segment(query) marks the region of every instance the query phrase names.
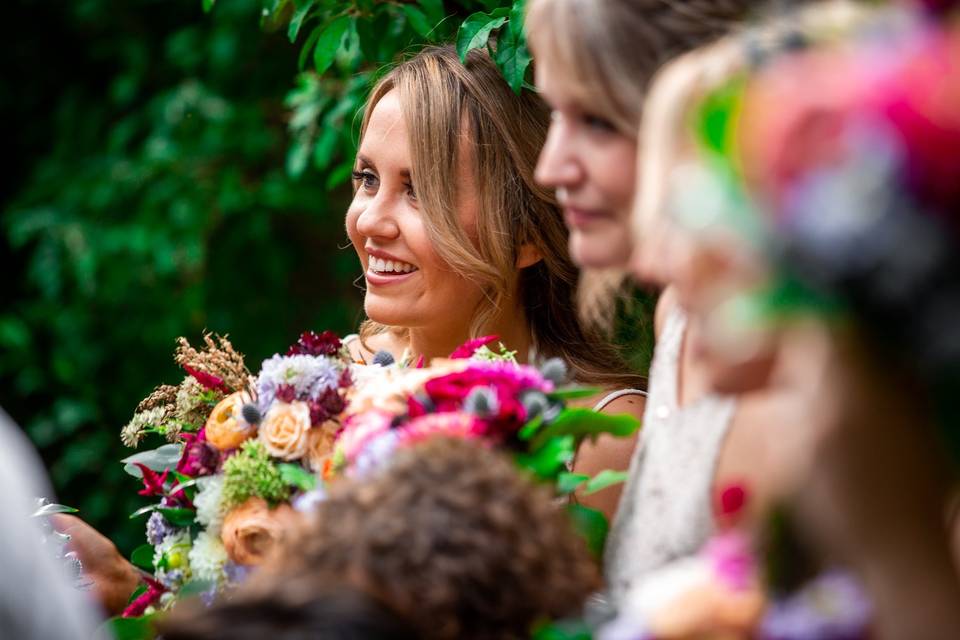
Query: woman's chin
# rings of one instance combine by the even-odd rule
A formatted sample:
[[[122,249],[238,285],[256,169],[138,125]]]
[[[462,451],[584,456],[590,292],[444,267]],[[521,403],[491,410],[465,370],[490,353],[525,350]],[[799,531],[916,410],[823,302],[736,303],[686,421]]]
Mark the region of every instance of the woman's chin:
[[[400,328],[424,324],[416,321],[415,314],[411,314],[411,305],[405,305],[400,301],[391,300],[387,301],[378,296],[372,295],[368,292],[365,301],[364,308],[366,316],[375,323]]]
[[[626,268],[631,253],[630,248],[629,237],[626,232],[620,233],[612,229],[581,230],[575,229],[570,233],[569,246],[571,257],[575,263],[581,267],[595,269]]]

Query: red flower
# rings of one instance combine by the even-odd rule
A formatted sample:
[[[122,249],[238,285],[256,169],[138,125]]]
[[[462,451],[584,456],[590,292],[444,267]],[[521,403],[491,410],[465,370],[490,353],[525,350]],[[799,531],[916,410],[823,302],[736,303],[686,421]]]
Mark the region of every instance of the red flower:
[[[338,336],[330,331],[325,331],[319,334],[312,331],[302,333],[297,343],[291,346],[286,355],[334,356],[341,349],[342,343]]]
[[[142,616],[147,608],[158,601],[166,589],[161,583],[147,576],[143,576],[143,580],[147,583],[147,590],[139,596],[120,614],[125,618]]]
[[[346,402],[337,389],[329,388],[322,393],[318,398],[309,401],[310,417],[312,425],[320,425],[332,418],[340,414],[346,407]]]
[[[475,339],[469,340],[453,351],[449,357],[452,359],[467,359],[473,356],[478,349],[491,343],[499,339],[499,335],[489,335]]]
[[[134,465],[140,469],[143,475],[144,488],[137,493],[142,496],[166,496],[166,492],[164,485],[167,479],[170,469],[164,470],[162,474],[158,474],[148,467],[141,463],[134,463]]]
[[[297,399],[297,395],[295,387],[289,384],[282,384],[277,388],[276,395],[276,399],[288,403],[292,403]]]
[[[185,433],[180,436],[184,444],[183,454],[176,467],[176,472],[192,477],[199,477],[215,473],[219,465],[220,457],[218,450],[207,442],[204,427],[196,434]]]
[[[188,365],[184,364],[183,369],[197,381],[202,386],[208,389],[229,392],[229,390],[222,379],[212,374],[198,370]]]

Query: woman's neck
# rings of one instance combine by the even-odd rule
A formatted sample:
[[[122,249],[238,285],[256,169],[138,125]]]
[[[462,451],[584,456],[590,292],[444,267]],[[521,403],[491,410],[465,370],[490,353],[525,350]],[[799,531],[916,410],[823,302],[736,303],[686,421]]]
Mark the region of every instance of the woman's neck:
[[[475,336],[470,336],[469,327],[461,325],[454,327],[416,327],[408,330],[406,340],[400,340],[400,352],[407,348],[414,362],[422,355],[427,363],[434,358],[449,356],[455,349]],[[522,309],[517,309],[510,313],[503,313],[496,317],[484,330],[484,335],[498,335],[498,341],[511,351],[515,351],[518,361],[526,362],[533,342],[531,330]],[[497,348],[496,343],[491,348]]]

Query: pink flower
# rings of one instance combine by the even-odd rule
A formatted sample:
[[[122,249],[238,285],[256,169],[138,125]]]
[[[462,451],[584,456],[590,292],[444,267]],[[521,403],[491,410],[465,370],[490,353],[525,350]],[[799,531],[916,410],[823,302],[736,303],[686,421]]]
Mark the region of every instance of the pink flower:
[[[143,580],[147,583],[147,590],[130,603],[121,615],[125,618],[142,616],[147,608],[157,602],[166,590],[164,586],[155,580],[149,577],[143,576]]]
[[[713,537],[708,541],[702,552],[713,568],[713,572],[720,583],[734,590],[746,590],[753,583],[757,569],[757,563],[748,538],[742,532],[735,530],[730,530]]]
[[[499,335],[488,335],[468,341],[453,351],[449,357],[452,359],[467,359],[473,356],[478,349],[491,343],[499,339]]]
[[[447,413],[434,413],[421,416],[412,420],[399,429],[400,442],[405,445],[414,444],[433,436],[444,436],[471,439],[481,438],[486,435],[487,431],[486,425],[480,420],[470,414],[459,412],[451,412]]]
[[[345,421],[344,426],[338,437],[336,446],[344,455],[347,460],[352,463],[368,443],[374,438],[390,429],[393,417],[390,413],[376,409],[349,416]]]

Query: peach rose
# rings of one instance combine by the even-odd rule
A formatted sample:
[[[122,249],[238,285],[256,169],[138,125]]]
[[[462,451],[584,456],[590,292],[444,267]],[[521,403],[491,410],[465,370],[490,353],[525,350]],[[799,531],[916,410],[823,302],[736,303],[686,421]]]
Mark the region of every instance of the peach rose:
[[[244,404],[244,398],[242,392],[236,392],[226,397],[217,404],[208,418],[205,425],[207,441],[221,451],[235,449],[256,433],[256,426],[248,424],[242,417],[242,408]]]
[[[266,501],[258,497],[252,497],[226,514],[222,527],[221,536],[229,558],[236,563],[246,565],[258,565],[264,562],[280,543],[285,532],[298,516],[290,505],[284,504],[272,510]]]
[[[271,456],[290,461],[303,457],[307,452],[309,444],[309,434],[311,429],[310,411],[308,406],[305,402],[297,401],[292,403],[276,402],[267,413],[260,427],[259,438]]]
[[[339,425],[331,420],[310,430],[308,449],[306,456],[306,460],[309,468],[315,472],[321,472],[326,461],[331,458],[333,454],[336,435],[339,429]]]

